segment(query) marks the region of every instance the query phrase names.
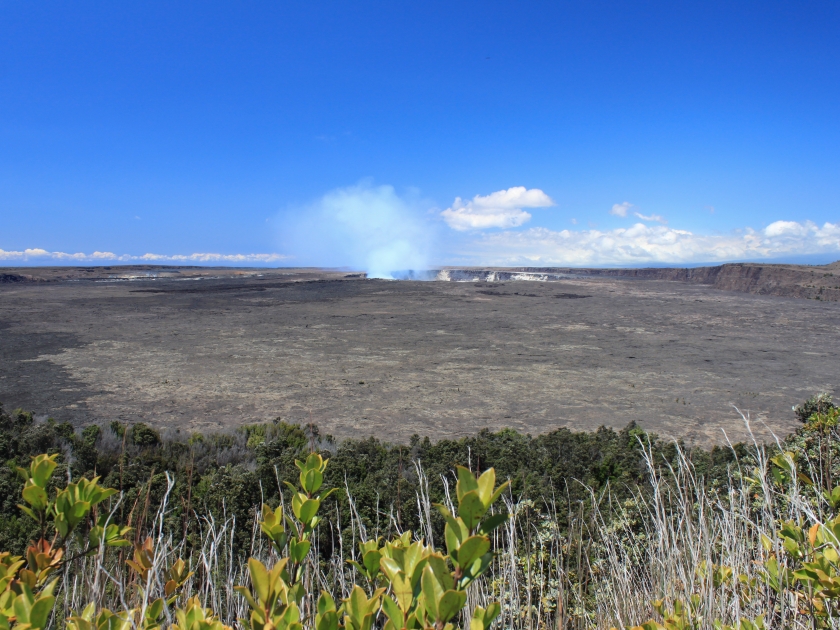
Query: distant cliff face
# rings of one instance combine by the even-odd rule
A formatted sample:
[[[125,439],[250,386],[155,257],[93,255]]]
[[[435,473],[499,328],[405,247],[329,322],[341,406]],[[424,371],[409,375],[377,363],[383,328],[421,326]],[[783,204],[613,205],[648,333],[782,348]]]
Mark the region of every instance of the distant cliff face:
[[[612,277],[660,280],[709,285],[721,290],[829,301],[840,301],[840,261],[828,265],[815,266],[745,263],[736,263],[717,266],[690,268],[591,268],[523,267],[494,268],[482,267],[445,268],[437,270],[403,272],[399,278],[406,280],[476,281],[494,282],[515,281],[547,281],[588,277]],[[308,268],[237,268],[131,265],[96,267],[46,267],[32,268],[12,267],[0,268],[0,284],[42,282],[143,280],[170,279],[234,279],[253,278],[289,282],[323,279],[363,281],[367,275],[362,272],[348,273],[344,271]]]
[[[772,295],[831,301],[840,301],[840,261],[824,266],[808,266],[744,263],[726,264],[721,266],[689,268],[592,269],[541,267],[483,269],[479,268],[445,269],[438,273],[438,280],[467,281],[509,281],[522,280],[547,281],[584,276],[591,277],[622,277],[683,282],[710,285],[719,289],[765,295]]]

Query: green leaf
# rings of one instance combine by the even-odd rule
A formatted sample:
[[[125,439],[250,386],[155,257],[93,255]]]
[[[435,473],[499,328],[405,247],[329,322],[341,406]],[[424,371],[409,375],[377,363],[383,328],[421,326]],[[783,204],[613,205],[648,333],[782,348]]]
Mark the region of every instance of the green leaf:
[[[48,501],[46,490],[42,487],[38,485],[29,485],[24,488],[22,492],[23,499],[36,510],[43,510],[46,508]]]
[[[830,493],[825,491],[824,495],[829,503],[833,509],[837,510],[840,505],[840,486],[836,486]]]
[[[479,522],[486,512],[487,508],[484,504],[476,491],[470,491],[462,496],[459,506],[459,516],[470,531],[474,531]]]
[[[490,497],[490,502],[487,504],[488,510],[491,505],[495,503],[498,498],[510,485],[510,481],[506,481],[497,488]]]
[[[485,572],[492,562],[493,554],[491,553],[487,553],[476,559],[471,565],[469,565],[465,568],[464,577],[461,586],[464,587],[471,581]]]
[[[336,605],[334,600],[328,592],[322,591],[317,603],[317,610],[318,614],[323,614],[330,611],[337,611]]]
[[[402,567],[395,559],[388,557],[382,557],[380,561],[380,568],[384,574],[385,573],[389,580],[393,580],[395,576],[402,572]]]
[[[147,609],[146,614],[146,618],[150,620],[156,620],[162,615],[164,607],[164,603],[163,599],[159,598],[151,603]]]
[[[304,582],[297,582],[297,583],[289,587],[289,599],[294,602],[298,602],[302,601],[306,594]],[[302,566],[298,571],[298,580],[302,570]]]
[[[300,610],[296,604],[292,602],[286,609],[281,618],[288,624],[292,624],[297,623],[300,619]]]
[[[46,455],[39,455],[34,457],[30,469],[33,482],[39,486],[45,487],[57,466],[55,459],[57,455],[48,456]]]
[[[484,615],[485,623],[488,625],[497,618],[501,611],[501,605],[497,602],[492,602],[487,608]]]
[[[463,567],[468,567],[476,560],[488,552],[490,548],[490,540],[483,536],[472,536],[463,542],[458,550],[457,557],[458,564]]]
[[[70,520],[73,525],[75,525],[82,521],[92,508],[90,502],[80,501],[70,506]]]
[[[56,599],[52,596],[40,596],[35,602],[31,609],[29,616],[30,623],[33,628],[46,628],[49,618]]]
[[[373,550],[364,554],[363,561],[364,565],[370,576],[375,576],[379,571],[380,562],[382,555],[379,551]]]
[[[448,522],[445,526],[444,535],[448,553],[453,557],[456,557],[458,549],[461,543],[460,539],[451,525]]]
[[[327,611],[317,616],[315,626],[315,630],[338,630],[339,626],[339,618],[336,611]]]
[[[38,521],[39,519],[38,515],[32,510],[29,508],[23,505],[18,504],[18,508],[23,512],[29,516],[34,520]]]
[[[63,513],[60,513],[55,516],[54,523],[56,529],[59,533],[61,537],[66,539],[68,537],[70,530],[70,526],[66,517]]]
[[[312,451],[307,458],[305,465],[306,469],[319,471],[319,472],[323,473],[325,469],[328,460],[323,459],[320,454]]]
[[[439,554],[432,554],[426,558],[426,562],[431,569],[432,573],[439,584],[441,588],[441,592],[454,588],[454,579],[449,570],[445,557]]]
[[[476,607],[473,613],[470,625],[470,630],[488,630],[494,620],[499,614],[501,610],[500,606],[497,602],[493,602],[488,606],[486,610],[480,607]]]
[[[404,627],[404,614],[400,607],[394,600],[387,596],[382,599],[382,608],[386,615],[393,624],[395,628],[400,629]]]
[[[483,521],[480,526],[478,531],[482,534],[487,535],[491,533],[500,525],[508,519],[508,515],[503,513],[498,513],[490,516]]]
[[[369,612],[369,602],[365,592],[360,586],[355,585],[351,592],[350,596],[344,600],[344,612],[354,623],[357,628],[361,628],[364,622],[365,617]]]
[[[290,552],[291,560],[296,563],[301,563],[309,552],[311,547],[311,542],[307,540],[301,541],[292,540],[290,543]]]
[[[443,516],[446,522],[452,529],[452,531],[458,539],[458,545],[465,538],[469,536],[469,532],[464,524],[462,520],[455,518],[448,509],[447,507],[441,504],[435,504],[435,506]]]
[[[421,586],[427,610],[433,618],[438,618],[438,611],[437,604],[439,599],[443,594],[443,590],[435,577],[431,567],[427,565],[423,571],[421,579]]]
[[[793,539],[789,538],[785,538],[783,542],[784,548],[792,555],[797,556],[801,555],[801,551],[799,545]]]
[[[494,468],[490,468],[481,475],[477,481],[477,489],[480,497],[487,508],[489,508],[495,485],[496,477]]]
[[[456,495],[459,502],[466,493],[478,490],[478,484],[473,474],[466,468],[462,466],[457,466],[458,480],[456,484]]]
[[[299,520],[303,523],[309,523],[316,514],[320,506],[320,501],[317,499],[308,499],[301,504],[296,514]]]
[[[59,579],[55,578],[43,588],[39,594],[39,596],[52,596],[58,583]],[[31,598],[31,592],[30,595]]]
[[[446,622],[453,618],[463,607],[466,601],[466,595],[465,591],[448,590],[441,597],[438,604],[438,610],[437,621]]]
[[[292,503],[292,510],[296,518],[301,522],[305,524],[310,522],[317,512],[320,506],[320,499],[308,499],[306,495],[302,493],[298,493],[293,496]]]
[[[94,504],[98,504],[102,502],[111,496],[112,496],[118,492],[116,489],[110,488],[101,488],[100,486],[100,491],[97,496],[95,501],[93,501]]]
[[[308,469],[300,473],[300,484],[304,491],[311,495],[318,491],[323,482],[323,475],[319,469]]]
[[[292,498],[292,511],[296,518],[300,519],[300,510],[303,503],[307,500],[307,496],[304,493],[296,492]]]
[[[258,560],[254,558],[250,558],[248,564],[253,586],[258,598],[262,602],[267,601],[269,594],[269,576],[266,567]]]
[[[407,612],[411,606],[414,596],[412,585],[409,579],[402,573],[398,573],[390,580],[393,595],[396,597],[398,604],[403,613]]]

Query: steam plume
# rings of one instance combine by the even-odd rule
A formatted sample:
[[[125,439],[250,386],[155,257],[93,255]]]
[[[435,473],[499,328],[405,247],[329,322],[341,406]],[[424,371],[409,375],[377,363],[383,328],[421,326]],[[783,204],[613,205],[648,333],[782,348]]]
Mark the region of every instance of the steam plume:
[[[398,196],[391,185],[373,186],[370,181],[363,181],[357,185],[333,190],[311,205],[285,214],[280,223],[283,249],[291,253],[296,263],[315,266],[348,267],[365,270],[370,278],[393,278],[396,272],[427,269],[432,243],[432,228],[419,209],[419,200]]]

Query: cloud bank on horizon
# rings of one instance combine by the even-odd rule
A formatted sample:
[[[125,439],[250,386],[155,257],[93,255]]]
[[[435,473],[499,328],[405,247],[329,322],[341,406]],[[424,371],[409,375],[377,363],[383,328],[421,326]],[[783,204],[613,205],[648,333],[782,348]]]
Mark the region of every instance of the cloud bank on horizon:
[[[573,266],[616,265],[719,263],[730,261],[770,259],[825,254],[840,254],[840,223],[825,222],[821,227],[810,221],[776,221],[763,228],[746,227],[727,234],[700,234],[667,226],[668,220],[658,214],[644,214],[628,201],[614,204],[608,214],[621,218],[634,217],[640,221],[630,226],[606,230],[589,229],[557,230],[537,226],[515,231],[533,217],[521,208],[543,208],[556,205],[552,199],[540,189],[529,189],[519,186],[485,195],[477,195],[465,204],[459,196],[450,207],[440,213],[441,218],[455,231],[484,230],[479,234],[461,243],[461,251],[447,262],[490,266],[553,265]],[[499,227],[502,231],[489,231]]]
[[[282,253],[242,254],[201,253],[185,254],[116,254],[112,252],[70,253],[33,248],[9,251],[0,249],[0,261],[16,264],[92,264],[127,263],[249,265],[270,265],[348,267],[367,271],[371,277],[391,278],[399,271],[424,269],[443,264],[502,266],[575,266],[721,263],[731,261],[773,259],[840,254],[840,223],[778,220],[763,227],[746,227],[726,233],[704,234],[669,226],[667,219],[655,213],[645,214],[629,201],[614,204],[608,214],[634,223],[612,229],[552,229],[542,226],[522,227],[534,217],[526,209],[556,207],[554,200],[541,189],[517,186],[464,200],[458,196],[446,210],[424,210],[429,206],[413,192],[400,196],[391,185],[374,186],[369,179],[358,184],[332,190],[309,205],[281,213],[276,224]]]
[[[811,222],[777,221],[761,229],[746,228],[727,234],[703,235],[662,225],[635,224],[629,227],[610,230],[553,230],[537,227],[521,231],[506,231],[482,234],[465,253],[466,260],[481,260],[483,265],[494,266],[550,265],[573,266],[624,265],[629,266],[660,263],[670,264],[721,263],[732,261],[770,259],[811,255],[840,253],[840,224],[825,223],[822,227]]]
[[[181,263],[205,264],[209,263],[226,264],[268,264],[281,262],[289,259],[288,255],[274,253],[270,254],[238,254],[196,253],[185,255],[176,254],[170,255],[147,253],[142,255],[120,254],[98,251],[88,254],[82,252],[72,253],[49,251],[39,248],[29,248],[21,250],[5,250],[0,247],[0,261],[7,262],[39,263],[52,262],[59,264],[70,264],[91,263],[104,264],[109,262],[130,264],[139,263],[158,264]]]

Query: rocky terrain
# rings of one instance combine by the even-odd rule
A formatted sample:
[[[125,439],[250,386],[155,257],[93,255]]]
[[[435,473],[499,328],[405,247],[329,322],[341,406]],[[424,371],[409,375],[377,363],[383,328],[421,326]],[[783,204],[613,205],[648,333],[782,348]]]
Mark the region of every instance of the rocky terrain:
[[[114,269],[13,271],[29,279],[0,285],[0,402],[80,424],[108,420],[141,421],[182,431],[214,429],[277,418],[297,422],[314,422],[336,436],[380,435],[402,441],[415,434],[437,437],[467,435],[485,427],[537,433],[563,426],[592,430],[603,424],[620,428],[632,420],[662,434],[705,444],[744,437],[744,425],[733,405],[750,414],[758,434],[786,433],[796,425],[789,408],[817,391],[833,390],[840,379],[840,304],[721,290],[704,283],[558,271],[555,281],[516,282],[498,270],[463,270],[462,282],[420,282],[365,280],[359,273],[307,270]],[[493,272],[495,281],[472,281]]]
[[[513,267],[504,268],[448,267],[409,275],[409,279],[452,281],[505,281],[528,280],[551,281],[574,278],[628,278],[671,281],[706,285],[722,290],[829,301],[840,301],[840,260],[829,265],[817,266],[752,263],[736,263],[717,266],[686,268],[591,268]],[[364,273],[337,270],[244,268],[183,266],[131,265],[129,266],[0,268],[0,283],[75,281],[137,281],[159,279],[181,280],[268,277],[299,281],[316,279],[363,278]]]
[[[723,290],[744,292],[759,295],[770,295],[830,301],[840,301],[840,260],[829,265],[815,266],[745,263],[726,264],[718,266],[687,268],[553,268],[445,268],[438,272],[438,279],[453,280],[477,279],[482,280],[554,280],[576,277],[607,277],[673,281],[707,285]]]
[[[363,278],[365,274],[344,271],[302,268],[260,268],[150,265],[117,265],[111,266],[73,267],[64,266],[23,268],[19,267],[0,268],[0,284],[60,282],[139,282],[161,280],[204,280],[262,278],[268,277],[290,281],[302,281],[318,279]]]

